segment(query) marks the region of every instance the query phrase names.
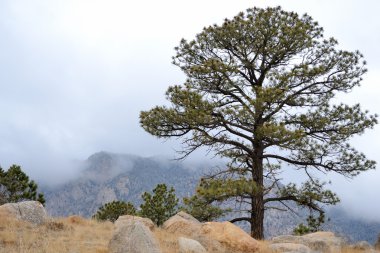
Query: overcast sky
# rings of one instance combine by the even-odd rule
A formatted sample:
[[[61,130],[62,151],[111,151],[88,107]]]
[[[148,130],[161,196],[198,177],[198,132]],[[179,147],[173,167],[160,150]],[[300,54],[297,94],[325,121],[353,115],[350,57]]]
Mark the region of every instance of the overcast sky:
[[[368,62],[369,71],[360,88],[341,98],[344,103],[361,103],[363,108],[373,113],[380,113],[380,5],[377,0],[353,1],[310,0],[306,1],[286,0],[277,1],[211,0],[176,1],[172,0],[149,1],[105,0],[1,0],[0,7],[0,163],[4,169],[15,163],[21,165],[30,176],[42,182],[67,178],[75,174],[69,162],[73,160],[83,160],[93,153],[102,150],[120,153],[131,153],[144,156],[162,155],[173,156],[174,150],[179,148],[175,141],[163,142],[145,133],[139,126],[139,112],[165,102],[164,92],[169,85],[180,84],[185,78],[176,66],[171,65],[171,57],[181,38],[191,39],[205,26],[221,22],[250,7],[281,6],[286,10],[309,14],[324,28],[326,37],[334,36],[340,43],[340,48],[348,50],[360,50]],[[333,188],[341,195],[344,205],[349,206],[353,213],[380,220],[380,204],[377,200],[380,195],[380,170],[370,172],[349,181],[341,178],[332,177],[334,183]],[[380,164],[380,127],[376,128],[353,140],[353,145]]]

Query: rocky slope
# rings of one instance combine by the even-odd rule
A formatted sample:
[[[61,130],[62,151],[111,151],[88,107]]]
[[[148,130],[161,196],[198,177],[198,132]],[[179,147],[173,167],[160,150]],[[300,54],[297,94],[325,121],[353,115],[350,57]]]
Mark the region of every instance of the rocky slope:
[[[193,170],[185,167],[182,163],[161,158],[146,158],[130,155],[113,154],[104,152],[99,152],[89,157],[83,165],[83,170],[77,179],[55,188],[43,188],[46,200],[46,207],[49,214],[53,216],[66,216],[74,214],[80,215],[86,217],[93,215],[99,207],[105,203],[115,200],[120,200],[129,201],[138,206],[140,205],[142,192],[151,191],[158,183],[165,183],[169,186],[173,186],[178,196],[188,196],[192,194],[200,176],[199,170]]]
[[[45,194],[47,212],[53,216],[66,216],[75,214],[87,217],[92,216],[102,204],[115,200],[131,201],[138,207],[141,201],[140,197],[143,192],[152,190],[159,183],[165,183],[169,186],[173,186],[176,190],[176,195],[180,198],[191,195],[201,175],[210,168],[210,165],[193,165],[162,158],[144,158],[136,156],[103,152],[99,152],[89,157],[84,163],[80,176],[75,180],[55,188],[46,188],[42,190]],[[380,230],[380,223],[370,223],[349,217],[342,210],[335,208],[326,215],[332,219],[326,224],[325,228],[345,237],[350,241],[356,241],[365,240],[373,243]],[[265,227],[266,237],[270,238],[283,234],[291,234],[294,227],[305,220],[306,212],[293,205],[292,207],[298,214],[273,210],[266,211]],[[244,228],[246,224],[238,224]]]

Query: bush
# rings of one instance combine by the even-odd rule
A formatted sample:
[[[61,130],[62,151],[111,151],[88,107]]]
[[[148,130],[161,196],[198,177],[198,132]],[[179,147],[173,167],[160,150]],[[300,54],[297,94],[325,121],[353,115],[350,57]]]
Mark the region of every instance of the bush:
[[[100,207],[97,212],[92,218],[96,219],[97,220],[108,220],[112,222],[113,222],[117,220],[119,216],[126,215],[136,215],[136,210],[133,204],[129,202],[117,201],[114,201],[107,203]]]

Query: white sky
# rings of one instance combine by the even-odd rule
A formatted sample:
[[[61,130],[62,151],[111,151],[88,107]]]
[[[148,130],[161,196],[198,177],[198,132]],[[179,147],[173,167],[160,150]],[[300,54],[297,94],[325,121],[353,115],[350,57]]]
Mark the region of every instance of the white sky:
[[[342,49],[362,51],[368,63],[369,70],[361,87],[350,94],[341,98],[344,103],[361,103],[364,109],[380,114],[380,21],[379,17],[380,5],[376,0],[355,1],[331,0],[310,0],[306,1],[286,0],[251,1],[203,0],[184,1],[164,0],[158,1],[94,0],[1,0],[0,6],[0,163],[4,169],[14,163],[20,164],[31,177],[43,181],[57,181],[75,175],[68,161],[78,159],[82,160],[93,153],[102,150],[123,153],[131,153],[145,156],[158,155],[173,155],[175,148],[179,148],[175,141],[162,142],[144,132],[139,125],[138,112],[165,103],[164,92],[169,85],[180,84],[185,78],[171,62],[171,57],[181,38],[191,39],[205,26],[220,22],[227,17],[231,18],[240,11],[255,6],[261,7],[282,5],[283,9],[311,15],[325,30],[325,37],[333,36],[339,41]],[[333,188],[341,195],[344,205],[349,206],[353,212],[368,218],[380,218],[380,203],[376,200],[380,194],[380,170],[364,174],[351,181],[333,177]],[[353,140],[356,147],[380,163],[379,155],[380,145],[380,127],[376,128]]]

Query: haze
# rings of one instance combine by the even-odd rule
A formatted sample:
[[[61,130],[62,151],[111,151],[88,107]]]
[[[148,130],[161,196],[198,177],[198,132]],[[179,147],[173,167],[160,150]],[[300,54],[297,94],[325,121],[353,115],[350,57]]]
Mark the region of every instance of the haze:
[[[102,150],[146,156],[161,155],[173,157],[175,149],[180,149],[178,141],[163,142],[145,133],[139,125],[138,112],[166,102],[164,92],[169,85],[179,84],[185,79],[180,70],[171,64],[171,57],[181,38],[192,39],[204,26],[222,22],[225,17],[231,18],[239,12],[254,6],[262,7],[280,5],[286,10],[309,14],[324,28],[326,37],[333,36],[340,42],[340,48],[348,50],[360,50],[368,62],[369,71],[362,83],[362,87],[340,97],[341,101],[350,104],[360,102],[363,108],[373,113],[379,113],[380,103],[380,20],[377,15],[380,5],[376,0],[358,1],[329,1],[325,0],[303,1],[280,0],[276,1],[214,0],[175,1],[171,0],[152,1],[92,0],[2,0],[0,4],[0,165],[6,169],[12,164],[19,164],[32,178],[44,183],[57,183],[76,176],[76,168],[71,161],[86,159],[92,153]],[[333,180],[332,188],[341,196],[343,206],[349,208],[351,213],[370,219],[380,220],[380,202],[376,201],[380,195],[380,170],[365,173],[351,181],[335,176],[325,178]],[[367,131],[364,135],[354,138],[352,142],[357,148],[379,164],[380,130],[379,125],[373,130]],[[203,152],[198,152],[192,159],[203,159]],[[289,174],[297,180],[297,174]]]

